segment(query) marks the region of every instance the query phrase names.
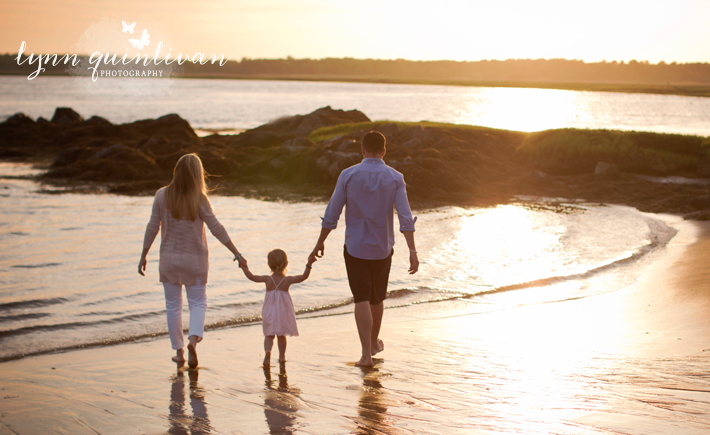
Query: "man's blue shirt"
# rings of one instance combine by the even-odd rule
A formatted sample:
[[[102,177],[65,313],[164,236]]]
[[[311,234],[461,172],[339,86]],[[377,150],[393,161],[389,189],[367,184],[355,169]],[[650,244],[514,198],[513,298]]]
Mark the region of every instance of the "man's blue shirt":
[[[364,158],[362,162],[343,170],[338,179],[335,190],[326,209],[322,222],[322,227],[334,230],[344,207],[346,225],[345,244],[350,255],[357,258],[375,260],[386,258],[390,253],[394,245],[393,208],[396,208],[400,225],[400,231],[414,231],[415,218],[413,218],[407,197],[405,183],[402,174],[385,164],[383,160],[378,158]]]

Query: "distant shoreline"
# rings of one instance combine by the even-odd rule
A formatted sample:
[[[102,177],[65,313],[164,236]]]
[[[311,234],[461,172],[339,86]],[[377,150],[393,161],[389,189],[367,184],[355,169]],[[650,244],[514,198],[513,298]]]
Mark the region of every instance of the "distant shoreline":
[[[370,76],[340,76],[287,74],[283,75],[269,74],[258,74],[242,75],[209,73],[205,74],[197,74],[189,73],[171,77],[175,79],[261,80],[274,81],[295,81],[328,82],[413,85],[499,88],[518,88],[564,90],[590,92],[634,93],[643,94],[672,95],[705,98],[710,97],[710,85],[702,83],[662,84],[640,83],[581,82],[500,81],[456,80],[434,80],[400,79]],[[0,76],[27,76],[15,71],[0,71]],[[67,77],[73,77],[70,74],[47,72],[42,76]]]
[[[377,77],[310,76],[294,75],[279,76],[275,75],[240,76],[209,74],[185,74],[177,78],[188,79],[222,79],[245,80],[270,80],[361,83],[420,85],[470,87],[515,88],[527,88],[598,92],[635,93],[669,95],[700,97],[705,98],[710,97],[710,85],[704,84],[649,84],[586,82],[546,82],[524,81],[487,81],[465,80],[418,80],[396,79]]]

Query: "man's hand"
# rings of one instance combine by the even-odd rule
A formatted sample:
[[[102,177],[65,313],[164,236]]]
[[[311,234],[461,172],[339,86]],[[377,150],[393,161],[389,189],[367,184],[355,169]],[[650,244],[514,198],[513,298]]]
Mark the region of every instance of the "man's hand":
[[[145,272],[147,264],[147,260],[145,257],[141,257],[138,267],[138,273],[143,276],[145,276],[144,272]]]
[[[418,257],[416,252],[410,252],[410,266],[409,271],[408,269],[409,274],[415,274],[418,270],[419,266],[419,262]]]
[[[324,244],[329,234],[333,230],[322,227],[320,235],[313,250],[308,258],[309,263],[315,262],[317,258],[322,258],[324,255]]]
[[[322,242],[318,242],[309,256],[309,262],[313,262],[316,261],[316,258],[322,258],[324,255],[324,243]]]

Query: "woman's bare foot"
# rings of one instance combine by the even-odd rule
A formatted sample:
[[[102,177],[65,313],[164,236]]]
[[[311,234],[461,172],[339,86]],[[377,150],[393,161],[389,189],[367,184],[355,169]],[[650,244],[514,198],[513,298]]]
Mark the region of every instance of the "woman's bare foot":
[[[270,351],[265,353],[265,357],[263,363],[263,367],[269,367],[270,365],[270,361],[271,353]]]
[[[373,346],[371,353],[372,356],[376,355],[378,353],[383,351],[384,349],[384,345],[383,340],[379,339],[378,339],[375,346]]]
[[[189,367],[195,369],[198,365],[198,360],[195,345],[191,344],[187,345],[188,351],[188,365]]]
[[[177,349],[176,355],[172,357],[172,360],[177,363],[183,363],[185,362],[184,353],[184,349],[179,349],[178,351]]]

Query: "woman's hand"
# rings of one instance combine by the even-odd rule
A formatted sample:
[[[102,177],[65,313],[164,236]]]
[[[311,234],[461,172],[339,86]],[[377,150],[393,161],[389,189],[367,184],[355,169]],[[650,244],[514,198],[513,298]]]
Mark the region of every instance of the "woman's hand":
[[[141,257],[141,258],[138,265],[138,273],[143,276],[145,276],[144,272],[145,272],[147,264],[147,260],[145,257]]]
[[[247,264],[247,260],[240,254],[239,256],[235,257],[233,261],[238,261],[238,265],[241,269],[242,268],[248,269]]]

